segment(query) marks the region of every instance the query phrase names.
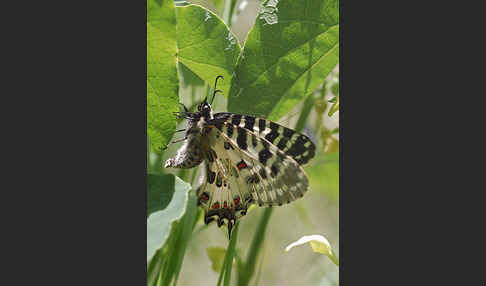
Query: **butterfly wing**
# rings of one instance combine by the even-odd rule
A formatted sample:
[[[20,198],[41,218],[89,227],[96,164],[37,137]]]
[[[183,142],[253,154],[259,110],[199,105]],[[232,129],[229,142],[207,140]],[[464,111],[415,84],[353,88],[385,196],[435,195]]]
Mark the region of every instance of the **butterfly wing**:
[[[230,232],[235,220],[246,214],[247,209],[252,203],[256,203],[260,206],[273,206],[288,203],[302,196],[308,187],[308,180],[300,164],[309,160],[314,154],[315,146],[306,136],[279,125],[276,129],[273,122],[247,116],[225,113],[218,113],[208,124],[210,128],[206,135],[207,149],[205,153],[204,176],[202,184],[197,193],[199,197],[199,203],[205,210],[205,222],[209,223],[217,217],[219,227],[227,221]],[[255,128],[251,126],[251,122],[258,122],[259,126]],[[264,127],[260,122],[266,122]],[[273,132],[280,132],[276,136]],[[234,117],[239,118],[239,123]]]
[[[274,122],[261,118],[245,115],[224,112],[222,113],[215,113],[213,122],[231,123],[235,127],[241,127],[255,133],[258,137],[262,137],[282,151],[286,155],[290,156],[300,165],[304,165],[315,156],[315,146],[307,136],[289,128],[280,125]]]

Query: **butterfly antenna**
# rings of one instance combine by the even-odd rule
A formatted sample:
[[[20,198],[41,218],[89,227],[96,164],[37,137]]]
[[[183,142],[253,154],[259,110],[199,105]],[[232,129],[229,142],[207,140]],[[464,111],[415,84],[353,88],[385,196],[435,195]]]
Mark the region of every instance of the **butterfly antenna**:
[[[187,113],[189,111],[186,106],[182,103],[179,103],[179,105],[180,105],[184,108],[184,112]]]
[[[222,78],[224,81],[224,77],[222,75],[218,75],[215,80],[214,87],[213,97],[210,104],[212,105],[213,102],[216,94],[218,92],[223,92],[220,90],[216,89],[217,83],[219,78]]]

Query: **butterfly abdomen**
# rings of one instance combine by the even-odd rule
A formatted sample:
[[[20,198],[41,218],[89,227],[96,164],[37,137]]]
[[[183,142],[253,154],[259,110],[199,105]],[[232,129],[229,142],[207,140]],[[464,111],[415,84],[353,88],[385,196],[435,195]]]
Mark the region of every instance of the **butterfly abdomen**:
[[[203,159],[203,152],[201,146],[201,133],[196,125],[190,125],[186,132],[186,140],[182,147],[178,151],[176,156],[167,160],[164,167],[181,168],[192,168],[199,165]]]

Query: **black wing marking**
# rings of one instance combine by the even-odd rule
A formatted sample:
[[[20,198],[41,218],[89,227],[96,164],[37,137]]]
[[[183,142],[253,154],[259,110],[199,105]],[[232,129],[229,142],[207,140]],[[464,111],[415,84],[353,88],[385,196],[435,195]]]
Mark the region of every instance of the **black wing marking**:
[[[274,145],[287,155],[291,156],[295,161],[301,165],[305,164],[315,156],[315,144],[305,135],[271,121],[261,118],[246,115],[234,114],[225,112],[223,113],[216,113],[213,120],[207,122],[218,127],[222,127],[222,123],[231,123],[233,128],[229,127],[225,133],[231,138],[235,135],[235,131],[236,127],[240,127],[252,132],[259,137],[264,137],[266,141]],[[237,144],[244,150],[245,145]],[[240,142],[244,142],[243,137]]]

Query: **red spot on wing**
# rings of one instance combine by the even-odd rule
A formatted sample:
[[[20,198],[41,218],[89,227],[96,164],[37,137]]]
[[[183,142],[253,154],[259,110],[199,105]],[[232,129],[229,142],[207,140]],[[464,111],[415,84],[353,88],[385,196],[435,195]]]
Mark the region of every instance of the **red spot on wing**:
[[[240,170],[246,167],[247,167],[246,163],[242,161],[239,163],[238,162],[237,168]]]
[[[206,201],[210,198],[204,193],[203,192],[200,196],[201,199],[205,201]]]

